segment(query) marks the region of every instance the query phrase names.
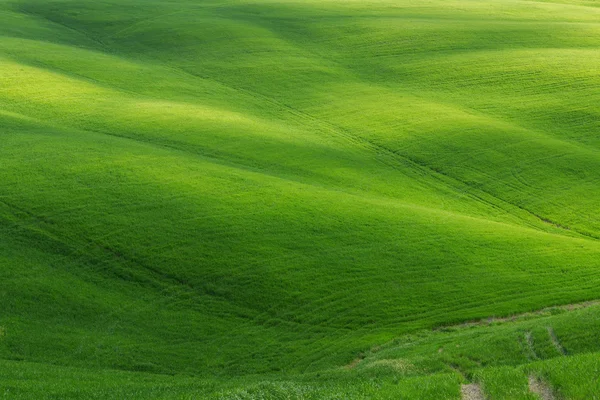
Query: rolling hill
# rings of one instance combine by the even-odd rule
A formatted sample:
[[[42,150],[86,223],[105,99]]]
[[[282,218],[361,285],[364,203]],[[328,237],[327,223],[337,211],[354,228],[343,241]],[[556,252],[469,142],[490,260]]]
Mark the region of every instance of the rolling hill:
[[[478,383],[490,399],[532,399],[526,380],[536,378],[565,399],[589,399],[597,393],[599,307],[589,301],[600,298],[600,52],[600,5],[596,1],[460,0],[249,1],[245,0],[0,0],[0,348],[1,394],[8,398],[403,398],[459,399],[461,384]],[[464,322],[527,314],[514,320],[460,326]]]

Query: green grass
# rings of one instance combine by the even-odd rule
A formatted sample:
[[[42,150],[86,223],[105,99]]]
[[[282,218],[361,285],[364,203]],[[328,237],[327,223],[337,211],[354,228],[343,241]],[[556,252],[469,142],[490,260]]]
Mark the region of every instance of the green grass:
[[[600,279],[600,174],[598,45],[600,8],[594,1],[455,0],[407,1],[275,1],[0,0],[0,356],[3,372],[14,374],[7,397],[44,393],[49,398],[171,398],[175,397],[276,398],[459,398],[459,383],[479,379],[491,396],[529,396],[526,385],[529,368],[554,385],[565,398],[586,398],[596,387],[582,383],[580,391],[563,376],[593,367],[584,354],[597,352],[597,308],[495,326],[430,332],[434,328],[495,316],[500,317],[598,298]],[[351,372],[343,367],[364,358]]]

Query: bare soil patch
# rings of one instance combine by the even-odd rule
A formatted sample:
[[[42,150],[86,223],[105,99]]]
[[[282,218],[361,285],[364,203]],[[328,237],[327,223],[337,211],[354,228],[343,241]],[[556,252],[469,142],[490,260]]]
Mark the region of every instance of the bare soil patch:
[[[461,400],[485,400],[482,390],[478,384],[465,384],[461,386]]]
[[[538,378],[533,376],[529,376],[529,388],[530,392],[534,393],[540,396],[544,400],[555,400],[555,397],[550,386],[542,380]]]

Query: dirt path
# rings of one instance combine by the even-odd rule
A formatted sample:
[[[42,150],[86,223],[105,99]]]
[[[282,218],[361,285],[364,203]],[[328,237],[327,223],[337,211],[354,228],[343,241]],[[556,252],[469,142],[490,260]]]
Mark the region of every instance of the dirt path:
[[[555,400],[555,397],[550,386],[545,382],[533,376],[529,376],[529,388],[530,392],[534,393],[540,396],[542,400]]]
[[[485,400],[482,390],[478,384],[465,384],[461,386],[461,400]]]

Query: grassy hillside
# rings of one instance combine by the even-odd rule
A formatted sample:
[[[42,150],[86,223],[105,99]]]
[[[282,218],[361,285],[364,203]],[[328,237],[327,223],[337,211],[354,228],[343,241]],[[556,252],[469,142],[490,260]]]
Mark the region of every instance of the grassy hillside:
[[[276,1],[0,0],[0,360],[0,368],[13,382],[9,396],[27,396],[42,386],[47,396],[91,398],[217,396],[247,398],[271,391],[274,399],[293,392],[297,398],[330,398],[347,390],[350,397],[388,398],[403,384],[409,398],[459,398],[459,383],[478,379],[487,389],[514,373],[526,380],[531,371],[550,371],[554,368],[594,370],[597,342],[585,335],[600,314],[596,308],[573,314],[560,338],[575,348],[565,357],[549,348],[541,355],[526,347],[507,348],[498,343],[476,345],[504,361],[471,363],[454,354],[445,360],[425,358],[418,374],[363,372],[381,345],[395,361],[406,356],[389,344],[434,328],[492,316],[501,317],[600,297],[600,78],[599,74],[600,8],[595,1],[455,0]],[[498,328],[494,334],[506,341],[515,328],[551,340],[543,320],[540,326]],[[443,340],[460,345],[471,339],[445,332]],[[584,398],[553,380],[566,398]],[[342,368],[366,356],[353,371]],[[434,340],[424,352],[439,347]],[[548,381],[554,372],[540,372]],[[136,382],[131,391],[122,382]]]

